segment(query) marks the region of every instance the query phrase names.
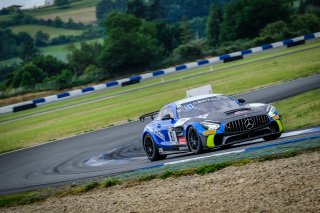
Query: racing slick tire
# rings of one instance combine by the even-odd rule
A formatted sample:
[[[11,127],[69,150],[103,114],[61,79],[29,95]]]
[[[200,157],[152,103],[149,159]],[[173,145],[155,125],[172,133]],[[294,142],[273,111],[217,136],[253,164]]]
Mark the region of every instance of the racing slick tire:
[[[145,152],[147,156],[150,161],[154,161],[166,159],[167,155],[161,155],[158,148],[154,142],[153,138],[148,134],[144,136],[143,143],[143,147]]]
[[[278,134],[269,135],[262,138],[266,141],[269,141],[278,139],[281,135],[281,133],[276,133]]]
[[[203,148],[201,140],[195,128],[194,127],[190,127],[188,130],[187,135],[187,140],[188,146],[191,152],[193,152],[195,154],[199,154],[203,152]]]

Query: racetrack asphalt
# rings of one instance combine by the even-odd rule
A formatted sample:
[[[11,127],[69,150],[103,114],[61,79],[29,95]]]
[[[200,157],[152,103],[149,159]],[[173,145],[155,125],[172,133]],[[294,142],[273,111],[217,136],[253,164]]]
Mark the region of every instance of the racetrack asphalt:
[[[5,154],[0,155],[0,194],[6,194],[31,190],[49,186],[57,186],[69,183],[107,176],[113,175],[159,164],[159,162],[150,162],[144,155],[142,146],[140,142],[140,135],[147,122],[143,123],[137,121],[100,130],[42,145]],[[314,89],[320,88],[320,73],[312,76],[257,90],[237,95],[235,96],[245,98],[249,103],[256,102],[261,102],[268,103],[284,99]],[[242,144],[227,150],[216,150],[215,153],[220,153],[240,149],[257,146],[256,142]],[[180,155],[170,156],[164,162],[170,162],[178,159],[180,160],[194,157],[194,155],[188,153]],[[301,136],[292,136],[292,138],[303,137]],[[259,145],[266,143],[262,141]]]

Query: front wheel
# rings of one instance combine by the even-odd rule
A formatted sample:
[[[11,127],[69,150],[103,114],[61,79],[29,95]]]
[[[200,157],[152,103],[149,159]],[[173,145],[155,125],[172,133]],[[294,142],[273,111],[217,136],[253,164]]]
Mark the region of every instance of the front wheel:
[[[160,154],[158,149],[155,143],[154,142],[153,138],[148,134],[144,137],[143,144],[144,150],[149,160],[152,161],[162,160],[166,158],[167,157],[166,155],[162,155]]]
[[[190,150],[191,151],[195,154],[199,154],[203,151],[203,147],[201,141],[201,140],[197,132],[194,127],[190,127],[188,130],[187,138],[188,146]]]
[[[262,138],[266,141],[269,141],[278,139],[281,135],[281,133],[276,133],[278,134],[269,135]]]

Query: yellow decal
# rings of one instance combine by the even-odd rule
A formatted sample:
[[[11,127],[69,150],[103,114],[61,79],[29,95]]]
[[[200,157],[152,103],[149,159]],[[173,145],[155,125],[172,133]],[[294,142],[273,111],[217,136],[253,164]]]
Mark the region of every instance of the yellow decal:
[[[203,134],[206,135],[211,135],[216,134],[216,130],[207,130],[209,131],[204,131]]]
[[[207,145],[209,148],[213,148],[215,146],[214,141],[214,135],[210,135],[209,137],[208,135],[207,141]]]
[[[279,131],[282,132],[283,130],[283,126],[281,121],[280,120],[276,120],[277,123],[279,127]]]
[[[274,116],[273,117],[274,120],[279,120],[280,116],[279,118],[279,115],[276,115]]]

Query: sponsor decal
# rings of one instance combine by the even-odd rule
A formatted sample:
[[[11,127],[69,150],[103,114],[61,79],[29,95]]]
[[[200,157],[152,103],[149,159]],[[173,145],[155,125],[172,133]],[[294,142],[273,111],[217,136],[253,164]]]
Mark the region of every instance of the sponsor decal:
[[[184,145],[188,144],[187,143],[186,137],[182,136],[178,137],[179,144]]]
[[[229,100],[229,98],[227,97],[215,96],[217,97],[210,97],[198,100],[181,105],[178,105],[177,108],[177,112],[179,113],[193,110],[196,106],[201,104],[204,103],[212,102],[217,101],[225,100]]]
[[[203,114],[205,115],[196,116],[199,118],[203,118],[204,119],[208,117],[208,114]]]
[[[280,116],[279,118],[279,115],[276,115],[274,116],[273,117],[274,120],[279,120]]]
[[[206,135],[211,135],[216,134],[216,130],[206,130],[208,131],[204,131],[203,134]]]
[[[165,137],[164,134],[162,134],[160,130],[154,126],[148,126],[148,130],[154,134],[158,137],[163,141],[165,141]]]
[[[177,135],[176,137],[176,132],[175,131],[169,130],[168,133],[170,141],[170,143],[174,145],[178,144]]]

